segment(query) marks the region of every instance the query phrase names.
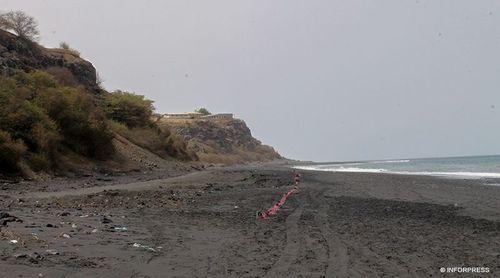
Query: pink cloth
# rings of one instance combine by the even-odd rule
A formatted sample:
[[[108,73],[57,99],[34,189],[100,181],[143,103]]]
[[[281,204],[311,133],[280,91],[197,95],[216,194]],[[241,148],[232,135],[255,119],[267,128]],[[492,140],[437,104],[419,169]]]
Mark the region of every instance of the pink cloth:
[[[291,195],[297,190],[294,189],[292,189],[285,194],[282,197],[279,201],[266,211],[260,215],[259,215],[258,219],[266,219],[269,217],[277,214],[281,206],[283,206],[285,203],[287,198]]]

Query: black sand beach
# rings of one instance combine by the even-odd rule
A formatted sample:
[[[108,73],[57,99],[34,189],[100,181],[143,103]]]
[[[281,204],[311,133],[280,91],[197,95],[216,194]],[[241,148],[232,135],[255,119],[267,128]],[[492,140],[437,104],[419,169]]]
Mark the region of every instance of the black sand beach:
[[[256,211],[267,209],[291,187],[291,170],[282,166],[266,165],[211,169],[171,178],[155,174],[159,179],[144,181],[140,178],[114,178],[89,186],[74,184],[70,187],[63,181],[45,184],[43,191],[34,184],[2,184],[1,210],[24,221],[8,223],[0,231],[0,277],[430,277],[454,275],[440,272],[440,267],[488,267],[490,272],[481,275],[498,276],[500,257],[500,187],[482,185],[484,180],[452,180],[432,177],[350,173],[304,172],[299,193],[291,197],[277,216],[263,221],[255,221]]]

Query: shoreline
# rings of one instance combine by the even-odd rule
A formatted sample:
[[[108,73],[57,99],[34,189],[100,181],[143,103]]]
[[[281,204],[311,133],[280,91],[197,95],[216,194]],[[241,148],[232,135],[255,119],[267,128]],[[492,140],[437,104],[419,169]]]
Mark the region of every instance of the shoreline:
[[[130,275],[156,277],[170,276],[175,277],[281,277],[302,275],[306,277],[439,276],[439,267],[468,266],[490,267],[490,274],[498,273],[500,242],[500,186],[479,186],[478,180],[445,179],[426,176],[418,176],[301,171],[302,177],[299,193],[291,196],[277,215],[264,221],[255,221],[256,212],[269,208],[292,186],[292,170],[286,162],[212,168],[184,175],[141,181],[135,179],[105,182],[101,190],[75,188],[80,194],[67,194],[67,185],[52,184],[43,190],[53,198],[40,198],[35,183],[22,190],[30,193],[29,198],[12,188],[2,191],[1,210],[22,219],[23,223],[11,222],[0,230],[0,268],[13,277],[42,275],[46,277],[121,277]],[[8,243],[16,239],[20,243]]]

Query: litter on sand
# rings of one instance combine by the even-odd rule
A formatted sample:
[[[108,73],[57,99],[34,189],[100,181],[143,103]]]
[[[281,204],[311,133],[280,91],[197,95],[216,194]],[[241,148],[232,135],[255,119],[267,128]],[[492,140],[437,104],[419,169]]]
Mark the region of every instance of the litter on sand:
[[[121,232],[126,231],[128,231],[128,228],[126,227],[114,227],[114,230],[117,231]]]
[[[144,245],[138,243],[134,243],[132,246],[136,248],[142,248],[149,251],[156,252],[156,250],[154,248]]]

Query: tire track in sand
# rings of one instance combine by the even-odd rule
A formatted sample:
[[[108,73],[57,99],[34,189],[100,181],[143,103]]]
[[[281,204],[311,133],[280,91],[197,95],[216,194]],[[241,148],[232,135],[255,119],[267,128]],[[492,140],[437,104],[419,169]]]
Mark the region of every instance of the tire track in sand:
[[[328,217],[327,213],[330,206],[323,201],[320,207],[316,216],[316,222],[319,227],[322,234],[326,242],[328,254],[327,265],[325,272],[325,277],[349,277],[348,272],[348,267],[349,259],[348,255],[347,246],[333,233],[329,227]],[[324,197],[320,197],[321,199]]]
[[[348,269],[349,263],[348,248],[346,244],[342,242],[338,234],[337,234],[331,230],[328,216],[328,212],[330,208],[330,205],[325,197],[328,191],[327,187],[320,190],[310,190],[308,196],[311,203],[316,203],[316,208],[317,208],[314,219],[315,224],[319,229],[324,240],[324,244],[327,251],[326,265],[325,270],[325,277],[349,277]]]
[[[302,214],[303,207],[302,205],[295,209],[293,213],[288,216],[286,220],[286,228],[287,234],[286,238],[287,242],[280,258],[272,267],[266,274],[264,277],[287,277],[287,273],[290,268],[293,261],[297,258],[299,250],[299,242],[301,234],[299,230],[298,222]]]

